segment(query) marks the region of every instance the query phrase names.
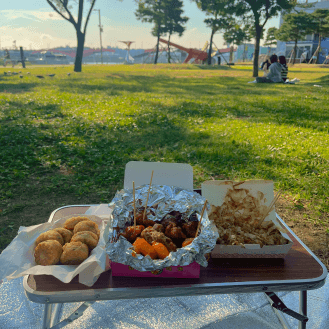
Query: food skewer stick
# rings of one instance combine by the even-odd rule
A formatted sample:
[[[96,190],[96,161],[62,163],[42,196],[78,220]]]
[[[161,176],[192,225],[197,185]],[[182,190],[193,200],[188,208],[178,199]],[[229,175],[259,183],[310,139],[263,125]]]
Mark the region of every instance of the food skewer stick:
[[[149,196],[151,186],[153,177],[154,170],[152,170],[151,178],[148,191],[146,202],[144,211],[143,216],[143,221],[144,221],[146,214],[147,207]]]
[[[207,203],[207,199],[205,202],[201,213],[201,217],[199,222],[198,225],[195,236],[195,239],[198,235],[198,234],[200,227],[203,215],[206,208]]]
[[[134,214],[134,231],[136,227],[136,209],[135,194],[135,184],[133,180],[133,198]]]
[[[267,211],[263,217],[260,221],[257,226],[260,227],[263,222],[268,215],[274,208],[274,206],[276,202],[279,198],[281,195],[282,191],[280,189],[279,191],[274,198],[269,206]]]
[[[233,187],[234,188],[244,183],[245,183],[245,181],[241,181],[241,182],[234,183],[234,181],[232,185]]]

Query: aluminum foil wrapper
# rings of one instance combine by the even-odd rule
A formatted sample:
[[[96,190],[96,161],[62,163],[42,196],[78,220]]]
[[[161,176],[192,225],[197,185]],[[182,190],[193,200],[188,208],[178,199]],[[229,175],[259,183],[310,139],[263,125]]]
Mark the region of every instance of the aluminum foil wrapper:
[[[163,260],[153,260],[148,256],[137,255],[137,257],[132,257],[132,252],[133,248],[132,244],[119,234],[123,232],[127,226],[133,225],[133,214],[134,210],[133,193],[133,189],[124,189],[117,192],[115,196],[109,205],[113,209],[109,235],[109,241],[106,246],[106,251],[110,259],[114,262],[129,265],[135,269],[141,271],[150,271],[162,269],[171,266],[185,266],[195,261],[205,268],[207,265],[206,254],[212,251],[216,244],[218,233],[214,223],[209,220],[205,210],[201,223],[199,236],[195,238],[191,244],[183,248],[178,248],[176,252],[171,252],[170,255]],[[200,221],[200,216],[205,200],[202,196],[195,192],[172,186],[156,185],[152,185],[151,188],[147,205],[147,218],[156,222],[160,222],[164,217],[173,211],[176,211],[182,214],[181,220],[186,222],[196,220]],[[135,189],[136,210],[142,211],[146,202],[149,185],[145,184]],[[208,211],[210,207],[208,203]]]

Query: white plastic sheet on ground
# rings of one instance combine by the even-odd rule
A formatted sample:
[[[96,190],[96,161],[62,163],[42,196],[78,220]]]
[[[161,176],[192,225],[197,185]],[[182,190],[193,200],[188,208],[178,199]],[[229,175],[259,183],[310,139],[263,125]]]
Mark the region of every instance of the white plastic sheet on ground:
[[[191,297],[157,298],[129,300],[99,301],[90,306],[80,318],[64,328],[71,329],[76,328],[83,329],[136,329],[140,328],[153,329],[171,329],[175,328],[190,329],[278,329],[282,327],[263,292],[254,294],[214,295]],[[9,281],[5,280],[0,286],[0,329],[36,329],[41,328],[43,311],[43,305],[30,302],[25,296],[22,282],[24,278],[19,278]],[[307,295],[307,313],[309,317],[306,328],[313,329],[324,329],[329,328],[329,314],[328,310],[329,298],[329,285],[328,280],[322,288],[309,291]],[[299,312],[299,292],[277,292],[279,296],[288,307],[295,311]],[[64,304],[61,320],[68,317],[81,303]],[[284,315],[291,328],[298,328],[298,321],[288,315]]]

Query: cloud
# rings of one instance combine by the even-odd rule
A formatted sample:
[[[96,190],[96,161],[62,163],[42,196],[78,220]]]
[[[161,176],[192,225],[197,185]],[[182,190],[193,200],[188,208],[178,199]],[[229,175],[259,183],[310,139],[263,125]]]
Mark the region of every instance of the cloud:
[[[1,17],[5,18],[10,21],[11,20],[21,18],[29,19],[33,19],[37,18],[40,21],[59,20],[63,20],[63,18],[58,14],[54,11],[42,11],[22,10],[0,10],[0,13]]]

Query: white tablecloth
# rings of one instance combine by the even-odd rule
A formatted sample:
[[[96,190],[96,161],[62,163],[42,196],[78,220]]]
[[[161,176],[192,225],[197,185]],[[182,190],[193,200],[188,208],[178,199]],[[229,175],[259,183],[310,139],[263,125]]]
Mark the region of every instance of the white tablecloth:
[[[194,329],[198,328],[207,329],[278,329],[282,327],[263,292],[253,294],[215,295],[191,297],[157,298],[116,301],[98,301],[88,308],[80,318],[64,328],[71,329],[76,328],[83,329],[130,329],[145,328],[174,329],[178,328],[187,329]],[[5,280],[0,286],[0,329],[36,329],[41,328],[43,311],[43,305],[30,302],[25,296],[21,277],[10,281]],[[329,328],[329,285],[327,281],[322,288],[308,292],[308,314],[310,318],[307,324],[307,329],[324,329]],[[288,307],[298,312],[299,308],[299,292],[278,292],[279,296]],[[64,304],[62,315],[62,320],[70,315],[81,303]],[[298,321],[284,314],[291,328],[298,328]]]

